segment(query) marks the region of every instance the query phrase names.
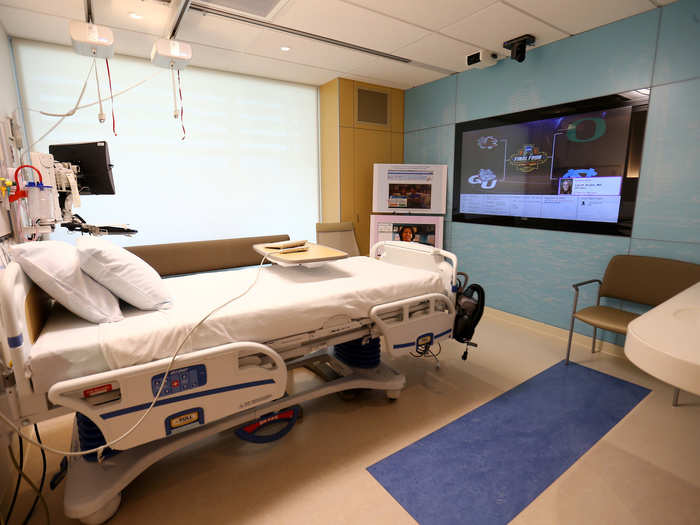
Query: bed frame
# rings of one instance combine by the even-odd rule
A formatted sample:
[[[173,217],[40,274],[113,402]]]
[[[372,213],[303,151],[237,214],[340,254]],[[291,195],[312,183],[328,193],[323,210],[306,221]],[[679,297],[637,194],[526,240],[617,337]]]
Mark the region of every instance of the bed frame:
[[[405,384],[405,377],[383,362],[368,369],[339,357],[333,345],[382,337],[382,349],[394,356],[450,338],[454,319],[454,295],[457,261],[452,253],[413,243],[383,242],[372,247],[371,256],[392,263],[439,272],[445,286],[445,293],[427,294],[372,307],[364,319],[332,319],[327,325],[315,331],[260,343],[246,342],[230,343],[177,356],[168,379],[168,388],[174,379],[180,383],[170,391],[164,391],[150,414],[134,432],[111,448],[120,452],[114,455],[105,454],[96,462],[77,456],[69,462],[63,507],[67,516],[88,523],[102,523],[117,511],[124,488],[150,465],[178,449],[218,432],[258,421],[274,420],[277,414],[308,400],[351,389],[372,389],[385,391],[388,398],[397,399]],[[16,263],[11,263],[0,275],[0,303],[7,344],[3,346],[5,361],[12,364],[12,373],[4,377],[0,392],[0,408],[23,426],[71,412],[78,412],[101,432],[105,441],[86,444],[78,423],[74,430],[72,449],[77,451],[99,446],[120,436],[138,420],[152,400],[170,360],[164,359],[59,382],[45,392],[36,392],[25,374],[25,360],[47,317],[50,301],[24,274]],[[287,396],[289,372],[300,367],[308,368],[326,379],[325,384]]]

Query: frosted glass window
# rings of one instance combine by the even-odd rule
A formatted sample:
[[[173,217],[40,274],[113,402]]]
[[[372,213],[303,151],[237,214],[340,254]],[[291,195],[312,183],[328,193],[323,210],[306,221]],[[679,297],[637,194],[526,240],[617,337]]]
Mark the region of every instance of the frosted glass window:
[[[319,215],[318,194],[318,90],[314,87],[191,67],[182,72],[184,119],[187,136],[183,142],[179,120],[174,119],[170,72],[139,58],[117,56],[109,60],[114,93],[150,77],[146,83],[115,99],[117,137],[113,136],[109,100],[103,104],[107,120],[100,125],[97,106],[84,109],[66,120],[51,134],[32,148],[46,153],[50,144],[107,140],[112,163],[116,195],[82,197],[82,206],[73,211],[92,224],[128,224],[140,232],[133,237],[115,236],[110,238],[123,246],[289,233],[292,238],[313,240]],[[33,110],[63,113],[74,105],[92,61],[63,46],[18,40],[15,47],[28,134],[32,143],[56,121]],[[95,77],[89,81],[83,103],[97,101]],[[108,94],[104,60],[97,60],[103,95]],[[78,236],[58,227],[52,238],[74,240]]]

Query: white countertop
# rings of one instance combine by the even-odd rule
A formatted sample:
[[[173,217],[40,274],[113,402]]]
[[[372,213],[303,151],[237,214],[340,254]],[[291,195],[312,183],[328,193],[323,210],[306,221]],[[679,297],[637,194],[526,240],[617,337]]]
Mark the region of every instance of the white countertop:
[[[635,319],[629,324],[625,345],[625,355],[636,365],[649,374],[685,391],[700,395],[700,281],[694,285]]]

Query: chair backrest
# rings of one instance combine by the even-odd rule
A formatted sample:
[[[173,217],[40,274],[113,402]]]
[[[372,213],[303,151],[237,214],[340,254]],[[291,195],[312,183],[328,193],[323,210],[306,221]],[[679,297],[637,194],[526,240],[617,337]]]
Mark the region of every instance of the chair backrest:
[[[161,276],[176,275],[257,265],[262,260],[262,256],[253,250],[253,244],[269,243],[290,240],[288,235],[267,236],[165,244],[126,247],[126,249],[141,258],[153,267]]]
[[[351,256],[356,256],[360,255],[359,250],[355,236],[352,222],[342,222],[338,223],[316,223],[317,243],[341,250],[347,253]]]
[[[632,255],[615,255],[610,261],[605,272],[600,290],[600,296],[615,298],[653,306],[660,304],[689,287],[700,281],[700,265],[692,263],[670,259]]]

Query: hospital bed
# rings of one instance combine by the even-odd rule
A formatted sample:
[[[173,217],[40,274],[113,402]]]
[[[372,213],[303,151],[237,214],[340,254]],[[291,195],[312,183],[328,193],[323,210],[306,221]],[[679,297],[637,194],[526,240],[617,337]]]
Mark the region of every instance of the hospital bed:
[[[0,390],[0,409],[24,426],[75,411],[72,451],[97,448],[120,436],[135,423],[152,402],[163,381],[167,383],[151,412],[131,434],[98,455],[71,457],[67,470],[64,503],[65,515],[89,523],[102,523],[117,511],[123,489],[150,465],[180,448],[223,430],[237,428],[238,436],[266,440],[254,431],[270,421],[286,420],[290,424],[277,434],[287,432],[298,415],[297,405],[311,399],[353,389],[373,389],[386,392],[389,399],[398,399],[406,378],[380,359],[380,349],[393,357],[424,349],[449,339],[453,329],[457,260],[452,253],[415,243],[381,242],[374,246],[369,257],[354,257],[312,266],[281,267],[277,265],[176,276],[165,280],[174,298],[174,308],[161,312],[124,309],[124,321],[94,325],[54,305],[44,324],[49,298],[29,280],[16,263],[11,263],[0,275],[0,302],[7,342],[3,346],[5,361],[14,363]],[[250,286],[259,270],[258,281],[248,294],[212,315],[189,339],[167,377],[163,377],[174,351],[190,328],[212,308]],[[322,374],[327,382],[304,391],[290,389],[294,369],[305,367]]]

